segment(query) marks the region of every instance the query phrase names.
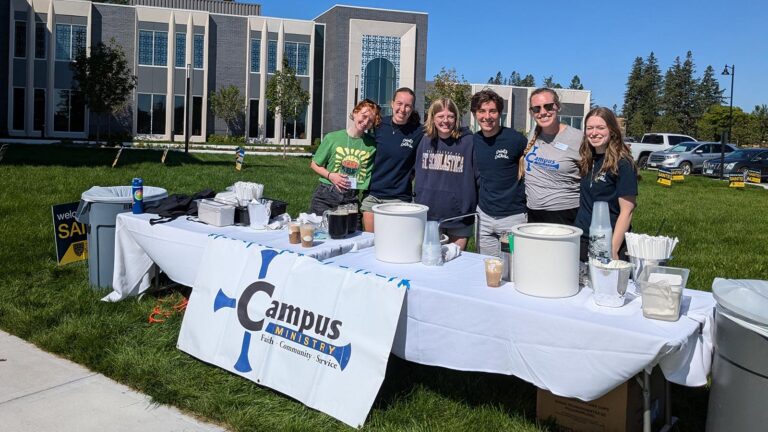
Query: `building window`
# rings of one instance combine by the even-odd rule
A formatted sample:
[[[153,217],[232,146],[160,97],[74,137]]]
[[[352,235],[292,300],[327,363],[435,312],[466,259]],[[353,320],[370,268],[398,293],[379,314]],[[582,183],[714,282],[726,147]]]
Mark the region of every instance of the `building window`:
[[[66,89],[56,90],[54,104],[55,109],[54,116],[54,130],[60,132],[83,132],[85,128],[85,106],[84,101],[79,91]]]
[[[33,108],[34,112],[33,123],[33,130],[37,131],[41,131],[44,129],[45,121],[45,89],[34,89],[34,99]]]
[[[138,100],[137,123],[137,133],[142,134],[163,135],[165,132],[165,95],[159,94],[138,94]]]
[[[259,126],[258,122],[259,118],[259,99],[251,99],[249,106],[249,124],[248,137],[259,137]]]
[[[191,135],[198,136],[202,135],[202,96],[194,96],[192,102],[192,130]]]
[[[175,67],[180,68],[186,67],[186,33],[178,32],[175,38]]]
[[[287,61],[289,66],[294,70],[297,75],[308,75],[309,53],[309,44],[305,43],[289,42],[285,42],[284,47],[284,57]]]
[[[301,139],[306,139],[306,121],[307,111],[306,106],[295,120],[286,121],[285,128],[287,137],[294,139],[296,138]]]
[[[369,62],[364,71],[362,83],[363,97],[368,98],[380,105],[382,109],[382,115],[391,115],[391,104],[397,84],[396,70],[394,66],[389,60],[382,58],[374,58]]]
[[[24,130],[25,114],[25,89],[22,87],[14,87],[13,90],[13,109],[12,130]]]
[[[577,129],[582,129],[583,116],[570,116],[562,115],[558,117],[559,121]]]
[[[175,95],[174,98],[174,122],[173,133],[176,135],[184,135],[184,96]]]
[[[27,39],[26,34],[27,29],[27,25],[26,21],[15,20],[14,43],[14,57],[19,58],[26,58]]]
[[[168,36],[167,32],[159,31],[139,30],[139,65],[158,66],[166,66],[167,62]]]
[[[85,49],[87,31],[86,26],[81,25],[61,24],[56,24],[56,60],[69,61],[74,59],[78,53]]]
[[[46,52],[47,50],[47,37],[48,33],[46,24],[41,22],[37,22],[35,29],[35,59],[45,59],[47,56]]]
[[[199,69],[203,69],[204,53],[204,34],[194,34],[193,48],[194,68]]]
[[[277,68],[277,41],[269,40],[268,43],[268,73],[274,73]]]
[[[252,73],[258,73],[260,69],[260,47],[261,39],[251,39],[251,50],[250,69]]]

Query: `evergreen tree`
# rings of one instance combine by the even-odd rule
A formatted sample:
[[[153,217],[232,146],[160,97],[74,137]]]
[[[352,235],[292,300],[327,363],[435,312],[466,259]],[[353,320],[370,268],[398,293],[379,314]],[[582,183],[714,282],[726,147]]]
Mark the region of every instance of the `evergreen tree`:
[[[496,77],[491,77],[488,82],[488,84],[491,84],[500,85],[505,83],[501,73],[499,70],[495,76]]]
[[[640,95],[640,100],[638,108],[641,123],[643,126],[642,130],[637,132],[639,137],[644,133],[651,132],[659,115],[660,107],[660,94],[662,89],[663,83],[661,72],[655,55],[652,51],[644,62],[644,66],[642,72]]]
[[[558,83],[554,82],[553,77],[552,75],[549,76],[544,78],[543,83],[543,87],[554,89],[561,88],[563,87]]]
[[[666,121],[656,127],[668,127],[673,123],[679,127],[677,131],[663,129],[664,132],[678,132],[690,135],[696,135],[696,122],[701,116],[697,99],[699,84],[698,80],[694,77],[695,67],[692,57],[692,53],[688,50],[685,61],[681,62],[680,58],[676,57],[675,61],[665,75],[664,89],[661,101],[661,106],[665,116],[675,122]]]
[[[532,74],[527,74],[520,82],[520,86],[527,87],[536,87],[535,80],[535,79]]]
[[[720,105],[723,100],[723,90],[721,90],[718,82],[715,77],[715,72],[712,66],[710,65],[706,68],[698,88],[698,96],[699,110],[702,116],[712,105]]]
[[[628,78],[624,95],[624,101],[622,110],[627,121],[627,134],[633,136],[639,136],[643,131],[642,129],[643,125],[641,119],[638,115],[641,98],[641,91],[643,72],[645,65],[642,57],[636,57],[634,61]]]
[[[522,79],[520,75],[517,71],[512,71],[508,80],[508,85],[515,86],[521,86],[521,83]]]
[[[582,84],[578,75],[574,75],[572,79],[568,88],[570,89],[583,90],[584,86]]]

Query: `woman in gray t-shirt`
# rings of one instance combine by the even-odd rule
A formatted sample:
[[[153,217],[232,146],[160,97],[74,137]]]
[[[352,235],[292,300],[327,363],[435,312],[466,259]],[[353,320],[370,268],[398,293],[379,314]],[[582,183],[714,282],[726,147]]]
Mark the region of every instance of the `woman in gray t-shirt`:
[[[584,134],[579,130],[559,122],[557,114],[561,107],[558,95],[554,90],[547,88],[539,88],[532,93],[530,99],[530,111],[537,124],[531,136],[525,152],[520,161],[520,177],[525,179],[528,222],[541,222],[574,225],[579,206],[579,150]]]

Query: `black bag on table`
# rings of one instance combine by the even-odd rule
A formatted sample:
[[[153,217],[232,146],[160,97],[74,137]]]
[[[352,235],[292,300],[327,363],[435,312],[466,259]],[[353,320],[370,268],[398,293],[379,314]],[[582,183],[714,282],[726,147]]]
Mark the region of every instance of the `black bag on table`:
[[[144,204],[144,213],[154,213],[161,217],[149,220],[151,225],[169,222],[181,216],[197,215],[198,210],[196,200],[200,199],[213,198],[216,193],[210,189],[206,189],[192,195],[180,194],[173,194],[163,199]]]

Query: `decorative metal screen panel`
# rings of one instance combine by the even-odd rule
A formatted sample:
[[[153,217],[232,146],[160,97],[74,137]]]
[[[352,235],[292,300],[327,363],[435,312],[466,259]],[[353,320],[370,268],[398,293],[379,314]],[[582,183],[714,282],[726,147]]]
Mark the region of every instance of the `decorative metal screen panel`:
[[[181,68],[186,66],[186,33],[178,32],[180,33],[176,33],[175,44],[175,66]]]
[[[260,51],[261,39],[251,39],[251,52],[250,69],[252,73],[258,73],[260,69]]]
[[[365,80],[372,77],[366,77],[366,68],[371,61],[378,58],[386,59],[394,65],[395,70],[394,85],[396,89],[399,85],[400,65],[400,38],[391,36],[367,35],[362,35],[362,52],[360,70],[361,81],[360,84],[362,98],[371,97],[365,93],[366,86]],[[387,101],[376,101],[380,104]]]

